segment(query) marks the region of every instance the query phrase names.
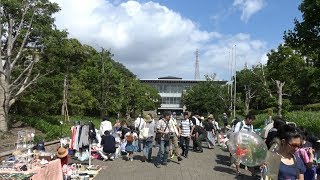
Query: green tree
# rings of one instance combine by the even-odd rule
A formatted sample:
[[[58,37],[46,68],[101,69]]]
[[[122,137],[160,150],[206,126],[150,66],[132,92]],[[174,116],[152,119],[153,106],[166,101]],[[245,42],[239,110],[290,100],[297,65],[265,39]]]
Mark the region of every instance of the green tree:
[[[228,103],[227,86],[218,84],[218,83],[212,80],[206,80],[208,81],[198,83],[184,93],[183,92],[182,98],[183,104],[185,104],[188,110],[191,111],[201,113],[203,114],[208,113],[221,113],[228,109]]]
[[[295,26],[293,30],[286,31],[284,35],[284,38],[287,44],[288,44],[295,49],[301,51],[303,55],[307,57],[308,64],[312,64],[317,67],[320,67],[320,35],[319,37],[320,31],[320,0],[303,0],[299,7],[299,9],[302,13],[303,20],[300,23],[296,18],[294,21]]]
[[[41,52],[44,37],[48,36],[55,29],[52,29],[54,21],[52,14],[58,11],[59,7],[56,3],[52,3],[47,0],[2,0],[0,4],[0,20],[1,24],[0,29],[0,35],[1,39],[0,48],[0,81],[1,85],[0,92],[0,131],[8,131],[8,119],[10,107],[15,103],[25,90],[39,79],[41,73],[33,71],[35,64],[40,60],[39,55]]]

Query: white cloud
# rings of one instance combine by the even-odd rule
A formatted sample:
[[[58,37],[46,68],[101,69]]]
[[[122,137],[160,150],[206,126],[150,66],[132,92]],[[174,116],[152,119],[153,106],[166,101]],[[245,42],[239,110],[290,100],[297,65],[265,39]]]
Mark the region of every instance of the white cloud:
[[[247,22],[252,15],[256,13],[260,10],[262,9],[265,4],[264,0],[234,0],[233,5],[242,11],[241,20]]]
[[[62,9],[56,16],[56,23],[59,28],[68,30],[70,37],[74,37],[85,43],[97,48],[102,47],[109,49],[115,55],[115,59],[122,63],[140,78],[154,78],[171,75],[193,80],[194,74],[195,54],[195,50],[199,48],[200,56],[200,75],[216,73],[220,79],[229,79],[228,75],[228,60],[227,55],[231,48],[236,44],[237,64],[238,69],[244,66],[244,63],[253,64],[260,62],[262,57],[266,50],[266,43],[262,41],[251,38],[249,34],[241,33],[233,35],[216,32],[209,32],[201,30],[195,23],[188,19],[162,5],[153,2],[141,3],[134,1],[121,2],[116,0],[112,1],[100,0],[52,0],[60,5]]]

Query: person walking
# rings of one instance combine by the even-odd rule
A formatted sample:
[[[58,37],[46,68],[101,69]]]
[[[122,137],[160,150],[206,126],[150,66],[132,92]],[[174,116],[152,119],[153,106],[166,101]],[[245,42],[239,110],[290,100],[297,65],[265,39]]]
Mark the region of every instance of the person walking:
[[[207,133],[206,141],[208,145],[209,150],[210,149],[214,147],[211,146],[215,146],[214,131],[214,126],[212,122],[213,118],[213,115],[209,114],[211,115],[209,115],[207,120],[203,122],[203,126]]]
[[[192,133],[195,139],[195,145],[196,149],[193,149],[197,152],[201,153],[203,152],[202,145],[202,141],[207,138],[207,133],[205,129],[199,125],[195,125],[195,127],[194,125],[191,131],[191,135]]]
[[[235,126],[234,133],[236,133],[240,131],[246,131],[255,132],[253,131],[253,127],[252,123],[255,118],[255,116],[253,115],[247,115],[243,121],[238,122]],[[236,171],[237,175],[241,175],[240,170],[239,172],[240,164],[239,160],[236,159],[235,162],[236,167]],[[253,168],[250,169],[253,175]]]
[[[146,124],[144,119],[143,119],[140,114],[136,120],[135,120],[134,124],[135,130],[138,136],[138,152],[141,152],[141,148],[142,142],[143,137],[139,137],[140,131],[144,128]]]
[[[148,129],[148,133],[144,140],[143,141],[143,155],[142,162],[146,162],[144,161],[148,160],[146,161],[151,162],[152,158],[151,160],[152,150],[153,140],[155,136],[156,126],[155,127],[155,122],[150,115],[146,115],[145,118],[146,126],[144,127]]]
[[[169,127],[173,125],[170,123],[169,122],[171,118],[171,112],[167,111],[163,113],[163,119],[161,119],[158,121],[157,128],[157,132],[161,134],[159,149],[156,160],[155,165],[158,168],[160,168],[160,164],[164,165],[165,167],[167,164],[167,163],[169,152],[170,131],[173,127]]]
[[[180,132],[180,128],[177,123],[176,119],[172,118],[174,117],[172,115],[171,118],[169,122],[171,125],[169,126],[170,134],[170,139],[169,143],[170,143],[169,147],[170,151],[170,159],[173,159],[174,155],[176,155],[178,160],[178,161],[182,161],[181,154],[179,152],[179,143]]]
[[[179,124],[181,130],[180,141],[180,146],[182,150],[182,154],[180,154],[186,158],[188,158],[189,145],[191,136],[191,132],[193,125],[192,121],[190,120],[189,119],[189,114],[188,112],[184,112],[183,114],[183,118],[180,122],[180,126]]]

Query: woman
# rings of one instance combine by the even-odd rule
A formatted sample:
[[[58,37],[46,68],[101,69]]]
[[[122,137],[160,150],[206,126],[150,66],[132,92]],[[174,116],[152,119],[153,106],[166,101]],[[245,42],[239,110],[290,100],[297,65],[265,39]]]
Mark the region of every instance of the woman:
[[[68,155],[68,151],[67,149],[63,147],[59,147],[57,150],[56,155],[61,161],[61,167],[63,167],[63,165],[68,165],[68,159],[69,159]]]
[[[302,161],[299,157],[295,156],[294,154],[296,151],[301,145],[302,140],[301,137],[300,133],[298,131],[294,126],[285,124],[279,128],[277,133],[280,140],[281,141],[278,153],[281,157],[281,158],[278,177],[279,180],[304,180],[304,172],[306,171],[304,165]]]
[[[132,125],[130,128],[130,132],[129,132],[125,134],[125,138],[127,143],[126,144],[125,149],[127,153],[127,157],[126,161],[127,160],[133,161],[133,153],[136,152],[138,147],[137,146],[137,142],[136,142],[138,138],[138,136],[136,132],[135,134],[134,128]]]
[[[143,140],[143,155],[142,162],[145,162],[147,160],[149,162],[151,162],[152,148],[153,143],[153,139],[155,136],[155,123],[151,116],[150,115],[146,115],[145,120],[146,124],[145,128],[148,128],[148,136],[147,138]]]

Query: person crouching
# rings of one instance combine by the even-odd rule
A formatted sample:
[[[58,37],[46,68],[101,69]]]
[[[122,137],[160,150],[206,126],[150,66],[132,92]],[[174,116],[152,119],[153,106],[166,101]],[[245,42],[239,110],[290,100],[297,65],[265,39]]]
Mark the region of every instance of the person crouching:
[[[110,131],[105,131],[103,137],[102,135],[101,145],[103,148],[103,149],[100,153],[104,160],[113,160],[114,158],[113,154],[116,152],[116,144],[115,139],[111,134],[110,136]]]

